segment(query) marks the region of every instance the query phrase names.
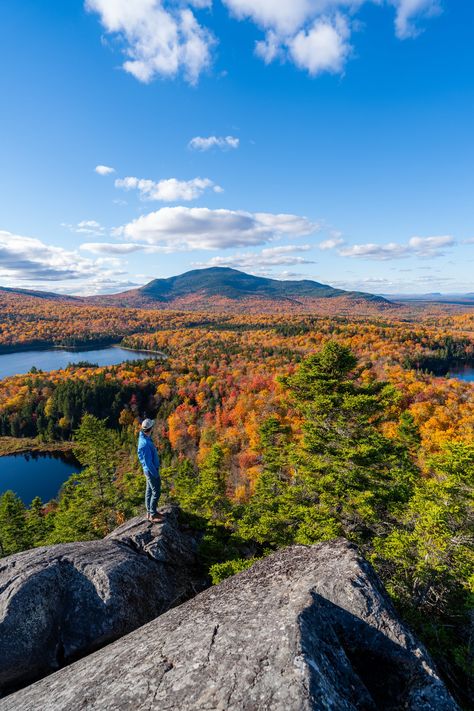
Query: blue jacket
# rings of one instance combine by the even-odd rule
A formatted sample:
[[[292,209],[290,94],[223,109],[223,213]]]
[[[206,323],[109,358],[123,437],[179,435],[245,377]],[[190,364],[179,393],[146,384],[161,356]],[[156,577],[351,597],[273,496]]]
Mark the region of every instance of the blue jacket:
[[[143,469],[145,475],[155,478],[159,476],[160,462],[157,450],[151,438],[146,436],[143,432],[140,431],[138,443],[138,457]]]

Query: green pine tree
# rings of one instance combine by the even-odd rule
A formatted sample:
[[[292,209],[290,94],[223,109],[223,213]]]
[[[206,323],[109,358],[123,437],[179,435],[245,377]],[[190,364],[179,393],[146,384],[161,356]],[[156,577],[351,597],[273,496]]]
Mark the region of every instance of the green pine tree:
[[[214,444],[211,448],[205,460],[199,469],[199,476],[198,483],[190,502],[195,512],[214,522],[224,523],[228,521],[231,507],[228,499],[226,495],[226,482],[224,470],[225,457],[223,448],[218,444]]]
[[[9,490],[0,496],[0,555],[4,556],[19,552],[32,546],[32,541],[27,528],[26,513],[26,509],[20,498],[13,491]]]
[[[370,540],[388,515],[391,508],[408,497],[414,472],[403,447],[383,435],[380,427],[386,417],[387,409],[396,402],[396,393],[392,387],[371,377],[357,366],[357,359],[347,347],[331,341],[326,344],[321,351],[305,360],[294,375],[282,381],[289,387],[292,401],[303,420],[301,442],[294,449],[292,458],[294,471],[287,498],[288,517],[293,521],[295,541],[302,543],[311,543],[342,535],[362,543]]]
[[[40,497],[35,497],[32,501],[26,515],[27,529],[33,546],[39,546],[44,544],[51,529],[51,517],[45,513],[43,504]]]
[[[259,430],[263,469],[255,485],[255,490],[247,505],[242,508],[241,517],[238,523],[238,532],[243,538],[273,545],[284,545],[291,542],[291,528],[289,528],[284,495],[287,491],[289,483],[288,460],[288,451],[289,427],[282,424],[278,417],[272,416],[264,421]]]
[[[120,443],[117,433],[107,428],[105,421],[90,415],[85,415],[75,435],[74,454],[84,468],[81,473],[72,476],[61,490],[57,509],[54,518],[54,528],[49,538],[50,542],[61,542],[106,536],[116,526],[118,509],[120,505],[119,491],[115,483],[115,474],[117,465],[120,459]]]
[[[417,629],[445,669],[449,669],[453,678],[457,678],[460,685],[466,687],[469,679],[474,679],[474,651],[472,647],[472,611],[474,607],[474,444],[454,443],[445,446],[444,450],[430,461],[431,474],[420,478],[410,501],[401,519],[388,536],[376,538],[373,559],[380,572],[389,591],[409,620]]]

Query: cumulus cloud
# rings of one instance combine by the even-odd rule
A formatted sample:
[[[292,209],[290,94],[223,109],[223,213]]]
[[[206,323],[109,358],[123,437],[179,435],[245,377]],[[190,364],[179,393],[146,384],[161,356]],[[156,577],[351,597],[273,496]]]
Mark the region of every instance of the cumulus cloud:
[[[430,17],[440,13],[441,11],[441,4],[439,0],[392,0],[392,4],[396,7],[396,13],[395,26],[397,37],[404,39],[417,36],[420,31],[417,21],[419,18]]]
[[[343,71],[346,62],[352,51],[350,40],[352,18],[360,7],[375,0],[277,0],[222,0],[237,19],[249,19],[265,31],[265,38],[256,42],[255,53],[268,63],[278,59],[288,59],[313,76],[323,72],[339,73]],[[388,0],[396,9],[395,29],[397,36],[402,39],[415,36],[418,32],[417,21],[435,14],[440,11],[440,0]]]
[[[210,189],[217,193],[223,192],[222,188],[211,180],[207,178],[197,178],[187,181],[182,181],[175,178],[165,179],[157,182],[147,179],[140,179],[136,177],[127,177],[115,180],[115,186],[122,189],[129,190],[135,189],[139,191],[141,199],[153,201],[174,202],[182,200],[189,201],[199,198],[205,190]]]
[[[115,169],[109,166],[103,165],[97,165],[94,170],[98,174],[104,176],[109,175],[115,172]]]
[[[250,20],[263,30],[264,38],[256,42],[255,51],[267,64],[278,58],[291,61],[314,76],[322,72],[342,72],[352,49],[350,42],[352,19],[361,6],[371,3],[389,4],[395,8],[395,31],[400,40],[419,34],[419,20],[435,15],[441,11],[441,0],[388,0],[384,3],[379,0],[222,0],[232,16],[239,20]],[[98,14],[106,32],[119,38],[127,58],[123,65],[124,69],[144,83],[159,77],[175,77],[182,72],[189,83],[196,83],[200,75],[211,63],[211,51],[215,40],[211,32],[196,20],[196,11],[211,7],[213,0],[120,0],[85,0],[85,9]]]
[[[240,143],[240,139],[232,136],[218,137],[220,136],[211,135],[213,136],[206,137],[196,136],[191,139],[188,145],[190,149],[201,151],[206,151],[214,148],[218,148],[222,150],[231,149],[237,149]]]
[[[329,250],[341,245],[345,242],[342,237],[342,233],[334,230],[331,234],[330,238],[323,241],[318,244],[319,249],[324,251]]]
[[[82,257],[76,252],[45,244],[38,239],[14,234],[7,231],[0,231],[0,278],[41,282],[48,281],[74,280],[97,276],[100,270],[101,265],[96,262]]]
[[[310,245],[287,245],[262,249],[259,253],[250,252],[228,256],[216,256],[204,263],[203,262],[195,263],[195,266],[204,267],[227,267],[249,269],[253,270],[266,267],[299,265],[304,264],[314,264],[314,261],[296,255],[295,252],[305,252],[311,249]]]
[[[443,236],[420,237],[414,236],[409,241],[409,248],[419,256],[442,256],[443,254],[442,249],[446,247],[451,247],[456,244],[455,239],[449,235]]]
[[[127,58],[122,67],[141,82],[147,83],[158,77],[176,77],[181,71],[188,82],[195,84],[203,70],[210,65],[211,49],[214,41],[210,31],[200,25],[191,7],[200,8],[209,6],[210,2],[202,0],[195,0],[191,2],[179,2],[159,0],[85,0],[85,9],[98,14],[105,31],[118,37],[123,45]]]
[[[334,20],[321,19],[316,21],[308,30],[300,30],[288,43],[289,52],[295,64],[299,67],[307,70],[310,75],[315,76],[321,72],[339,73],[343,71],[345,63],[351,51],[351,46],[347,41],[350,35],[348,21],[342,16],[338,14]]]
[[[393,242],[385,244],[367,243],[348,246],[339,249],[339,254],[345,257],[362,258],[381,261],[404,258],[410,256],[424,257],[427,258],[439,257],[444,255],[443,249],[451,247],[455,245],[455,239],[451,236],[442,236],[420,237],[414,236],[406,244],[402,244]]]
[[[282,237],[298,237],[313,233],[319,227],[303,217],[289,214],[254,213],[224,209],[212,210],[208,208],[191,208],[181,206],[164,208],[139,217],[120,229],[120,235],[124,240],[158,246],[167,251],[202,249],[216,249],[238,247],[258,246]]]

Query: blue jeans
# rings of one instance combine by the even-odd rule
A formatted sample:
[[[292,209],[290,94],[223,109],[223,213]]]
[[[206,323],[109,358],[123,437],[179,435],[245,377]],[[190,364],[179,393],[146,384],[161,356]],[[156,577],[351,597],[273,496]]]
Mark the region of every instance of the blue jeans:
[[[159,475],[153,476],[146,474],[146,482],[145,503],[147,514],[155,515],[157,511],[157,505],[161,492],[161,480]]]

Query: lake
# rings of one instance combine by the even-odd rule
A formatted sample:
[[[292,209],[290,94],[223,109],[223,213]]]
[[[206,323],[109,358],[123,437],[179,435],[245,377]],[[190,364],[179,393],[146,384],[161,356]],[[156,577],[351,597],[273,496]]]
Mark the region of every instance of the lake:
[[[467,366],[463,367],[455,368],[448,372],[448,377],[455,378],[461,380],[470,382],[474,382],[474,368],[472,367]]]
[[[34,453],[27,453],[0,457],[0,494],[11,488],[23,501],[28,506],[35,496],[40,496],[44,503],[56,496],[62,484],[74,473],[80,471],[80,465],[73,463],[73,460],[62,455],[57,455]]]
[[[140,351],[133,351],[114,346],[91,350],[74,350],[52,349],[23,351],[0,354],[0,379],[10,376],[29,372],[33,366],[41,370],[47,371],[65,368],[70,363],[76,363],[82,361],[87,361],[101,366],[116,365],[122,362],[140,359],[148,360],[158,356]]]

